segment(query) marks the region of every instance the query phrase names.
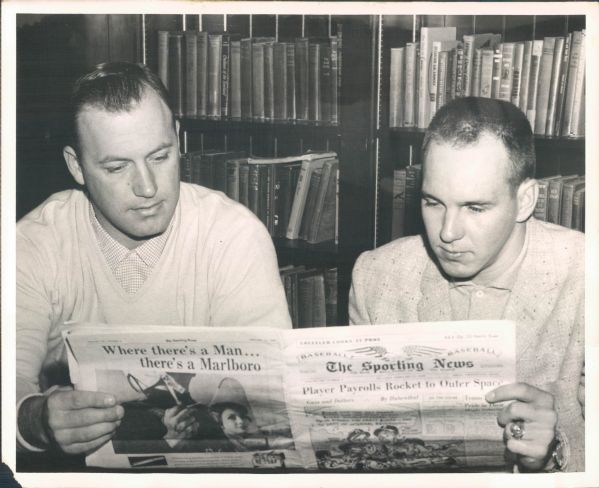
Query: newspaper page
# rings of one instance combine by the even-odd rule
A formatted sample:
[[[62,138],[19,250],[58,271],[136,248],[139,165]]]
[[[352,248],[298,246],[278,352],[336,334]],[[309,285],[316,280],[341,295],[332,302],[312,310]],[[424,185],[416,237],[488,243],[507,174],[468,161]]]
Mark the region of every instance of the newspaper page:
[[[509,321],[470,321],[466,322],[442,322],[370,327],[353,327],[349,329],[299,330],[288,337],[291,341],[286,349],[290,364],[287,380],[287,400],[294,412],[293,419],[300,419],[303,425],[295,425],[296,444],[304,452],[315,453],[306,466],[323,470],[400,471],[462,471],[475,468],[505,469],[503,430],[497,425],[497,414],[503,405],[489,405],[483,397],[487,392],[501,385],[515,381],[515,326]]]
[[[123,468],[292,468],[370,471],[461,470],[473,467],[498,468],[505,466],[502,430],[495,419],[501,406],[490,406],[484,399],[485,393],[502,384],[515,381],[515,333],[512,321],[484,321],[480,322],[443,322],[381,326],[315,328],[286,331],[264,328],[126,327],[75,327],[65,332],[72,381],[78,389],[112,392],[125,409],[125,416],[111,441],[86,458],[89,465]]]
[[[302,465],[291,434],[283,387],[284,360],[280,347],[280,331],[275,329],[245,328],[142,327],[138,326],[85,327],[77,326],[65,332],[71,378],[77,389],[113,393],[124,408],[125,415],[112,440],[86,458],[87,465],[118,468],[282,468]]]

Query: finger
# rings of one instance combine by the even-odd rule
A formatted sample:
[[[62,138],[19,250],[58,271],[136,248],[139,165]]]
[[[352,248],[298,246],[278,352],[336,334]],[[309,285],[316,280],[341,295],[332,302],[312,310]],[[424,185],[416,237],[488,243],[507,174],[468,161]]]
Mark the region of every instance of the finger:
[[[71,411],[60,411],[51,413],[48,418],[48,423],[52,430],[83,427],[90,426],[98,423],[109,422],[115,422],[121,420],[124,415],[124,410],[122,406],[118,405],[110,408],[89,408]]]
[[[54,432],[54,437],[57,443],[61,446],[68,446],[74,444],[90,442],[106,435],[114,433],[117,427],[117,422],[105,422],[90,426],[72,429],[62,429]]]
[[[111,407],[116,404],[116,399],[113,395],[101,392],[81,391],[69,390],[71,391],[57,390],[48,397],[48,408],[64,410],[75,410],[87,408],[100,408]]]
[[[532,403],[549,408],[553,408],[554,404],[554,399],[552,394],[525,383],[511,383],[513,384],[503,385],[487,393],[485,397],[489,403],[493,403],[511,400],[516,400],[527,403]]]
[[[79,454],[83,453],[87,454],[97,449],[104,444],[110,440],[113,434],[110,433],[92,441],[81,443],[72,444],[64,447],[63,451],[69,454]]]
[[[185,430],[189,427],[192,426],[197,423],[194,418],[188,418],[176,424],[175,430],[178,432],[181,432]]]
[[[533,460],[543,461],[547,456],[549,444],[545,444],[544,442],[534,442],[524,439],[519,440],[515,439],[509,439],[506,445],[509,450],[513,453],[521,456],[530,458],[529,462]]]
[[[512,421],[519,420],[527,421],[527,424],[536,423],[547,425],[553,428],[557,421],[557,414],[553,409],[539,408],[532,404],[515,401],[507,405],[499,412],[497,417],[499,425],[504,426]]]

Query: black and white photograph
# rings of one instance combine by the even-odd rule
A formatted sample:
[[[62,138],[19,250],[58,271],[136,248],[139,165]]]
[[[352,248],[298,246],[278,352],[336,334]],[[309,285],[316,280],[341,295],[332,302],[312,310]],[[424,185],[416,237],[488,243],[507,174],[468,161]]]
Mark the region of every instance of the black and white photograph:
[[[457,472],[464,486],[520,485],[592,486],[599,485],[597,395],[598,298],[597,151],[597,45],[599,6],[596,2],[239,2],[151,1],[106,2],[13,0],[2,3],[2,459],[23,487],[169,486],[169,474],[182,486],[263,486],[343,486],[375,481],[383,487],[407,482],[450,487]]]

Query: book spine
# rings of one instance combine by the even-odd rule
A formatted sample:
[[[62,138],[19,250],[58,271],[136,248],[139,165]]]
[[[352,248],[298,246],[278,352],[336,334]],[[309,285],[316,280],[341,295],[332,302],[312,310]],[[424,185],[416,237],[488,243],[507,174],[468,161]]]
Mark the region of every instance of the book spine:
[[[474,35],[463,35],[464,48],[463,69],[463,96],[466,97],[471,95],[472,91],[472,74],[474,51]]]
[[[274,103],[274,49],[273,42],[266,42],[263,44],[264,64],[264,115],[266,120],[273,120],[275,108]]]
[[[303,161],[298,179],[297,185],[290,216],[286,236],[289,239],[297,239],[300,231],[302,217],[303,215],[310,183],[310,179],[313,168],[311,162]]]
[[[201,170],[202,172],[201,159],[201,154],[199,151],[191,153],[191,173],[192,183],[200,185],[203,185],[202,181],[202,177]]]
[[[418,82],[418,90],[417,107],[418,105],[417,119],[419,128],[426,128],[428,124],[429,106],[430,106],[428,92],[429,59],[430,51],[429,33],[428,29],[423,27],[421,30],[420,46],[419,61],[419,66],[418,71],[419,75]]]
[[[569,62],[572,38],[571,32],[565,39],[561,66],[560,71],[560,77],[556,105],[556,109],[554,129],[554,135],[561,135],[561,129],[566,96],[566,89],[568,81]]]
[[[543,41],[533,41],[529,82],[528,94],[527,117],[532,128],[534,129],[536,117],[536,106],[538,87],[540,68],[540,62],[542,54],[543,45]]]
[[[171,97],[174,115],[179,117],[184,115],[184,75],[183,71],[184,55],[183,33],[173,32],[169,34],[169,72],[168,76],[169,84],[169,90]]]
[[[339,48],[337,36],[330,36],[330,75],[329,120],[333,125],[339,124],[339,70],[338,57],[339,55],[338,50]]]
[[[226,193],[229,198],[236,201],[240,201],[239,190],[239,174],[240,160],[230,160],[226,162],[227,179],[226,184]]]
[[[288,108],[287,107],[287,49],[285,43],[278,42],[273,45],[273,67],[274,85],[273,89],[274,119],[279,120],[283,120],[287,119]]]
[[[549,182],[548,196],[547,199],[547,222],[559,224],[562,189],[563,184],[561,178]]]
[[[515,44],[514,53],[514,59],[512,73],[512,82],[511,99],[511,103],[518,107],[520,103],[521,89],[521,81],[523,61],[523,57],[524,45],[521,41]]]
[[[565,183],[562,190],[562,199],[560,209],[560,219],[559,223],[563,226],[568,228],[572,228],[573,199],[577,181],[574,181]]]
[[[533,216],[538,219],[543,221],[547,221],[547,210],[548,196],[549,182],[541,178],[538,182],[538,196]]]
[[[264,120],[265,116],[264,91],[264,52],[263,43],[255,42],[252,46],[252,118],[256,120]]]
[[[472,96],[480,96],[481,73],[482,63],[482,48],[476,48],[474,52],[473,62],[472,67],[472,77],[471,90]]]
[[[404,65],[404,48],[392,48],[391,51],[390,74],[390,82],[389,95],[390,99],[389,104],[389,127],[402,127],[403,123],[403,108],[404,96],[402,88]]]
[[[320,104],[321,100],[320,89],[320,45],[316,43],[310,43],[308,46],[309,70],[308,101],[308,119],[312,121],[321,121],[321,108]]]
[[[249,208],[249,169],[250,169],[248,164],[240,164],[239,169],[239,202],[248,208]]]
[[[157,32],[158,44],[158,50],[157,54],[158,58],[158,75],[164,85],[167,89],[169,88],[168,83],[168,78],[169,68],[168,64],[169,58],[169,32],[162,30]]]
[[[197,66],[197,33],[194,31],[185,31],[186,57],[185,71],[186,75],[185,108],[185,112],[187,116],[197,116],[197,75],[198,71]]]
[[[441,51],[439,54],[438,68],[437,79],[437,105],[435,111],[442,107],[446,102],[446,86],[448,62],[448,51]]]
[[[309,65],[308,42],[308,38],[298,38],[295,42],[295,59],[296,81],[296,118],[299,120],[308,120],[309,108],[309,101],[308,96],[309,86]]]
[[[259,211],[259,206],[260,198],[259,194],[260,182],[260,165],[249,165],[248,186],[248,207],[254,214],[260,218]]]
[[[260,219],[269,231],[269,234],[272,236],[271,230],[272,226],[272,212],[271,205],[272,201],[271,199],[272,195],[271,190],[271,175],[272,167],[269,165],[258,165],[259,180],[258,189],[258,215]]]
[[[322,327],[326,326],[326,307],[325,286],[323,273],[318,273],[313,277],[314,281],[313,297],[314,303],[313,309],[312,326],[315,327]]]
[[[525,41],[524,43],[523,58],[521,80],[519,108],[525,115],[527,111],[529,82],[531,68],[532,48],[533,42],[531,41]]]
[[[515,43],[503,43],[501,53],[501,64],[498,99],[505,101],[511,101],[513,74],[513,63]]]
[[[327,45],[320,45],[320,78],[319,82],[320,84],[320,98],[321,120],[327,123],[331,121],[331,95],[332,97],[331,88],[331,48]]]
[[[231,56],[230,58],[231,40],[229,35],[224,34],[222,37],[222,48],[221,71],[220,82],[221,80],[220,101],[221,107],[220,116],[225,117],[230,116],[230,74],[231,70],[230,65]]]
[[[429,73],[430,81],[427,92],[429,107],[428,106],[429,120],[430,121],[436,112],[437,104],[438,81],[439,59],[439,55],[441,47],[441,42],[436,41],[432,43],[431,50],[431,63],[429,67]]]
[[[240,48],[241,50],[241,114],[242,118],[247,120],[252,119],[253,107],[252,109],[253,90],[252,81],[253,77],[252,70],[252,38],[245,38],[241,40]]]
[[[574,97],[570,122],[567,135],[576,137],[579,136],[584,135],[584,122],[585,78],[585,48],[584,50],[585,34],[583,30],[583,46],[580,53],[577,66],[574,91]]]
[[[585,193],[585,188],[583,188],[576,190],[573,197],[572,228],[580,231],[584,231],[584,215]]]
[[[400,169],[393,172],[393,185],[392,196],[393,200],[392,207],[391,239],[395,239],[406,235],[405,224],[405,206],[406,176],[406,169]]]
[[[491,93],[493,77],[493,70],[494,54],[493,49],[483,48],[481,56],[481,69],[480,92],[480,97],[491,98]]]
[[[494,48],[493,61],[492,81],[491,90],[491,98],[495,99],[499,99],[499,93],[501,77],[502,57],[502,47],[500,43]]]
[[[576,31],[572,33],[572,40],[570,54],[570,60],[568,68],[568,78],[566,90],[566,96],[563,113],[561,127],[561,135],[566,137],[569,133],[570,125],[574,100],[577,73],[579,63],[583,49],[583,40],[582,31]]]
[[[307,240],[309,236],[309,230],[313,220],[316,202],[318,196],[320,183],[322,176],[322,170],[314,170],[311,175],[308,192],[306,200],[306,203],[300,226],[299,238],[303,240]]]
[[[445,93],[446,103],[454,99],[455,89],[455,84],[454,59],[454,54],[456,51],[456,47],[448,51],[447,60],[447,74],[445,82],[446,88]]]
[[[455,97],[459,98],[464,96],[464,50],[463,43],[456,48],[456,93]]]
[[[180,177],[181,181],[191,183],[192,181],[192,158],[190,153],[181,154],[180,161]]]
[[[208,71],[208,34],[205,32],[198,32],[197,37],[198,46],[197,47],[197,53],[198,57],[197,62],[197,84],[198,92],[197,96],[198,112],[199,116],[207,116],[207,103]]]
[[[285,43],[286,47],[287,73],[287,117],[290,121],[296,119],[296,78],[295,55],[295,43]]]
[[[553,62],[553,57],[556,40],[556,37],[545,37],[543,41],[543,50],[541,58],[539,76],[535,118],[534,133],[540,135],[544,135],[547,118],[549,95],[551,80],[551,74]]]
[[[557,105],[557,101],[560,78],[560,70],[562,65],[562,61],[564,49],[565,37],[557,37],[555,41],[551,74],[551,78],[548,101],[545,130],[545,135],[551,136],[555,135],[555,121]]]
[[[283,238],[285,237],[289,221],[293,200],[295,193],[299,172],[301,165],[293,163],[284,165],[278,173],[279,181],[279,198],[278,202],[280,207],[278,211],[278,224],[274,236]]]
[[[331,268],[324,269],[325,298],[326,318],[326,326],[333,326],[337,325],[338,319],[338,309],[337,311],[338,303],[338,269],[335,267]]]
[[[330,181],[336,168],[336,160],[335,160],[325,162],[321,173],[314,205],[313,215],[310,221],[306,234],[306,240],[311,243],[315,243],[318,242],[318,235],[325,205],[325,200],[330,185]]]
[[[415,117],[416,99],[416,82],[417,78],[416,73],[416,67],[418,62],[417,49],[417,45],[414,43],[410,43],[406,45],[405,58],[405,98],[403,119],[405,127],[413,127],[417,125]]]
[[[222,57],[222,35],[216,34],[208,34],[208,68],[207,85],[208,83],[207,115],[213,117],[220,117],[221,113],[221,89]]]
[[[457,72],[458,64],[457,60],[458,50],[458,46],[451,50],[451,68],[449,71],[451,77],[450,80],[449,89],[450,93],[449,98],[452,100],[457,97],[457,77],[458,73]]]
[[[420,213],[420,197],[421,175],[421,165],[411,165],[406,168],[406,181],[405,204],[405,221],[406,235],[418,234],[422,228]]]
[[[241,59],[240,45],[240,41],[231,41],[230,68],[230,116],[235,119],[241,119]]]

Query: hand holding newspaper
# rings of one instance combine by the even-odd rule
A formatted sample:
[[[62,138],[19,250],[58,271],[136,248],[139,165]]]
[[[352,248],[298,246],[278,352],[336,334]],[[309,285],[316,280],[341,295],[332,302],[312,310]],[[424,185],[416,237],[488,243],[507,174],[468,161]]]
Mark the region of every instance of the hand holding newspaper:
[[[500,385],[515,382],[515,324],[505,321],[411,323],[376,327],[334,327],[284,331],[266,328],[205,328],[162,326],[75,326],[64,332],[72,381],[77,389],[113,393],[126,413],[112,440],[86,458],[89,465],[120,468],[192,467],[197,468],[296,468],[330,470],[451,471],[472,468],[501,469],[505,463],[502,430],[497,423],[497,413],[502,407],[485,402],[484,394]]]

